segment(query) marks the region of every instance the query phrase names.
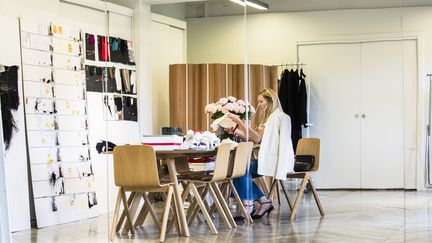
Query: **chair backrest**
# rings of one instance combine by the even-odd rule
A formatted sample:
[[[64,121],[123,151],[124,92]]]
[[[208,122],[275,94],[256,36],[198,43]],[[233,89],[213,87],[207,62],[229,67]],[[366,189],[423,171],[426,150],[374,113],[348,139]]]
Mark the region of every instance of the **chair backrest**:
[[[160,187],[160,185],[158,173],[156,156],[153,147],[142,145],[123,145],[114,147],[114,177],[116,186],[127,187],[156,188]]]
[[[231,178],[237,178],[245,175],[248,166],[251,159],[251,156],[253,148],[253,142],[240,142],[237,147],[235,156],[233,169],[232,173]]]
[[[230,156],[231,144],[227,143],[222,143],[218,146],[218,150],[216,156],[215,167],[213,175],[212,181],[218,181],[226,179],[227,174],[228,172],[229,162]]]
[[[320,139],[318,138],[301,138],[298,142],[296,150],[296,155],[312,155],[315,157],[315,161],[313,167],[308,171],[316,171],[319,169],[320,157]]]

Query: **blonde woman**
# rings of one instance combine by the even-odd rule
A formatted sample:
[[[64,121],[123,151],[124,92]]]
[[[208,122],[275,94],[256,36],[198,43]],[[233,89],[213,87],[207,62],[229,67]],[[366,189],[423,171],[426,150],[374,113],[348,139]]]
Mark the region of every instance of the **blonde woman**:
[[[283,112],[277,93],[272,89],[267,88],[261,91],[258,95],[258,102],[257,109],[260,115],[260,125],[255,129],[249,127],[249,140],[260,145],[258,161],[252,160],[250,164],[249,173],[242,177],[235,180],[234,184],[246,208],[250,213],[254,213],[252,217],[255,219],[260,218],[265,214],[269,215],[273,208],[272,204],[264,194],[252,180],[253,175],[271,176],[277,179],[285,180],[287,173],[293,171],[294,161],[294,153],[291,140],[291,124],[290,117]],[[229,114],[229,116],[238,126],[234,129],[228,131],[246,140],[246,135],[247,128],[243,121],[237,116]],[[255,211],[253,208],[253,201],[257,201],[259,206]],[[241,220],[242,216],[235,219]]]

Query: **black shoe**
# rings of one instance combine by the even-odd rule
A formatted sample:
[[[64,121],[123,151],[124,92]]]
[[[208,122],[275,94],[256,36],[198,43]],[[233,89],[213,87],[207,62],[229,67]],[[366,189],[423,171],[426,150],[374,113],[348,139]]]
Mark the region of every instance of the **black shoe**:
[[[274,206],[270,203],[272,202],[267,202],[265,203],[260,203],[261,205],[264,204],[271,204],[269,208],[261,214],[252,215],[252,219],[259,219],[265,215],[266,214],[267,214],[267,218],[271,212],[274,208]]]
[[[234,220],[238,222],[242,222],[246,219],[242,216],[237,216],[233,218],[235,219]]]

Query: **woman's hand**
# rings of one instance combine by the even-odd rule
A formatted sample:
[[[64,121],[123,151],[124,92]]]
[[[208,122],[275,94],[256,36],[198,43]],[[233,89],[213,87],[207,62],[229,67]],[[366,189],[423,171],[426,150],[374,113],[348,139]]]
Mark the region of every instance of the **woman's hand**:
[[[237,124],[242,124],[243,122],[240,118],[239,116],[229,113],[228,112],[228,117],[234,122]]]

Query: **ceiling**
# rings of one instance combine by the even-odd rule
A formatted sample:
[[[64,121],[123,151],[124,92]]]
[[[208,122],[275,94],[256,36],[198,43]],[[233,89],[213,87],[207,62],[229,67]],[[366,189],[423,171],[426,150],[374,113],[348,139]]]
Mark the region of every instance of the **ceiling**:
[[[325,10],[348,9],[383,8],[398,7],[402,6],[406,7],[421,6],[432,6],[432,0],[260,0],[269,4],[270,8],[267,12],[290,12],[313,11]],[[235,15],[243,13],[243,9],[240,5],[233,3],[228,0],[210,0],[206,1],[192,0],[142,0],[143,2],[151,5],[160,8],[166,5],[177,6],[186,4],[187,13],[186,17],[222,16],[227,15]],[[107,0],[111,2],[128,7],[133,8],[138,0]],[[248,13],[258,13],[263,11],[261,11],[248,8]]]

